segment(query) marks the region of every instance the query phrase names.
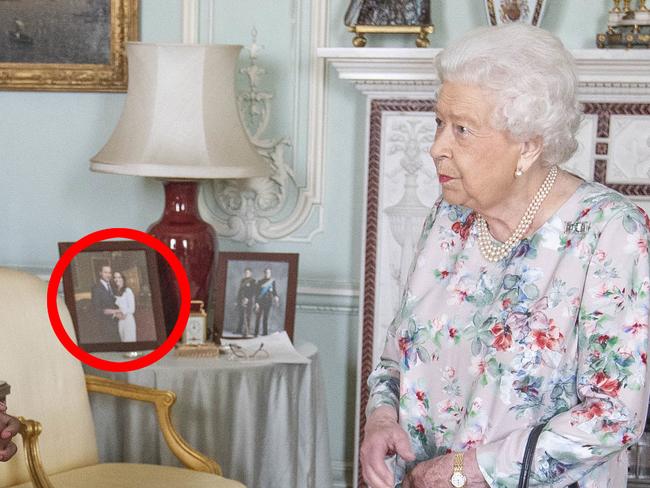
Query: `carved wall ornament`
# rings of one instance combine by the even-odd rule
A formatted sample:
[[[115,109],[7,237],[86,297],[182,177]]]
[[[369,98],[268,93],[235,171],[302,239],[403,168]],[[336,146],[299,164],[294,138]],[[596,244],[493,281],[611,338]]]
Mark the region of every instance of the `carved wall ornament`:
[[[434,196],[430,189],[436,179],[428,155],[428,150],[433,142],[435,129],[431,116],[410,116],[398,115],[390,126],[388,133],[386,178],[393,181],[386,183],[388,192],[393,195],[401,195],[397,203],[385,207],[383,211],[388,218],[392,237],[400,249],[388,254],[390,272],[393,279],[393,288],[396,293],[391,293],[393,300],[392,314],[396,312],[399,299],[399,291],[404,285],[407,270],[412,260],[416,243],[424,220],[433,202]],[[418,195],[418,191],[426,192],[426,204],[422,202],[422,198]],[[417,179],[423,179],[426,186],[422,187]],[[423,164],[428,159],[429,165]]]
[[[216,218],[216,228],[220,235],[252,245],[256,242],[265,242],[274,236],[265,232],[272,228],[274,217],[281,213],[287,204],[290,186],[297,186],[290,166],[286,160],[286,149],[292,145],[289,137],[267,138],[263,135],[269,127],[273,94],[260,90],[260,81],[267,71],[258,64],[258,57],[264,46],[257,44],[257,29],[252,29],[252,45],[245,48],[249,55],[248,65],[240,69],[240,73],[246,76],[248,88],[237,97],[242,121],[252,143],[271,165],[272,175],[267,178],[256,178],[245,180],[215,180],[212,184],[214,190],[208,203]]]
[[[586,114],[592,114],[597,116],[597,123],[596,134],[598,141],[593,175],[593,179],[637,200],[650,200],[650,135],[650,103],[585,103],[582,108]]]
[[[245,180],[216,180],[204,186],[201,201],[205,216],[214,226],[220,236],[251,245],[274,240],[297,242],[310,242],[315,235],[323,230],[322,218],[324,121],[326,111],[325,98],[325,61],[310,55],[318,45],[324,44],[327,31],[326,0],[291,2],[291,28],[297,40],[287,54],[289,70],[296,70],[283,74],[296,84],[290,87],[292,104],[288,108],[292,115],[290,135],[269,136],[276,122],[272,115],[280,110],[273,104],[274,94],[261,86],[267,79],[261,58],[264,48],[258,41],[257,29],[252,29],[252,43],[246,48],[247,56],[240,71],[245,84],[238,97],[241,119],[253,144],[261,155],[267,159],[272,170],[271,177]],[[202,30],[212,43],[212,25],[214,20],[215,2],[211,0],[207,10],[198,8],[191,0],[184,10],[183,38],[195,42],[201,38],[198,31],[202,12],[208,23],[208,29]],[[305,66],[308,73],[308,81],[303,84]],[[295,19],[309,19],[305,22],[296,22]]]

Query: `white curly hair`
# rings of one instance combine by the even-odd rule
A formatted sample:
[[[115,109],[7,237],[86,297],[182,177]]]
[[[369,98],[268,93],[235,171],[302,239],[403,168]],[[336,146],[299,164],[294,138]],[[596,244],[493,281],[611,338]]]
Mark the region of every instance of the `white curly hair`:
[[[513,23],[494,27],[485,27],[473,30],[452,43],[435,57],[435,65],[440,80],[472,85],[491,91],[495,94],[493,121],[494,128],[508,131],[515,139],[522,142],[541,136],[543,140],[541,159],[545,165],[565,163],[577,149],[576,133],[580,124],[582,113],[576,97],[577,79],[574,59],[558,38],[543,29],[519,23]]]

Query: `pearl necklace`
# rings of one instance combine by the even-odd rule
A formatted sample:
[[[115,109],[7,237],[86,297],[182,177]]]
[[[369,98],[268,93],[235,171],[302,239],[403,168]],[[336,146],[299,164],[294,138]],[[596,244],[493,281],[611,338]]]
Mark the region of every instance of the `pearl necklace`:
[[[490,262],[497,262],[507,257],[510,253],[519,243],[530,227],[541,205],[550,192],[556,179],[558,172],[557,166],[553,166],[550,170],[546,178],[534,197],[516,228],[509,238],[503,243],[495,243],[489,232],[486,220],[480,213],[476,212],[476,220],[478,235],[479,248],[484,258]]]

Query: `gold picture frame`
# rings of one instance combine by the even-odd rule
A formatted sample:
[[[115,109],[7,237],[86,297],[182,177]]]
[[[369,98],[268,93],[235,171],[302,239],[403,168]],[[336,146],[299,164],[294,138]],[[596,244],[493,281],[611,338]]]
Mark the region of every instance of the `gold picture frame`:
[[[101,92],[126,92],[128,79],[126,52],[126,42],[138,40],[138,0],[96,0],[87,3],[86,9],[76,8],[74,2],[49,2],[42,5],[38,2],[0,2],[0,19],[7,19],[1,27],[0,56],[0,90]],[[87,32],[95,34],[97,38],[81,37]],[[80,38],[87,42],[79,43]]]

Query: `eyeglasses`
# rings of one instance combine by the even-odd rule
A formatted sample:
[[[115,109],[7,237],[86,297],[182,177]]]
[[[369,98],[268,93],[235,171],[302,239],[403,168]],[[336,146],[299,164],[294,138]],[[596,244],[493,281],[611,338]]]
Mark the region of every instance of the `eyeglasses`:
[[[244,360],[263,359],[269,359],[269,352],[264,349],[264,343],[260,343],[259,347],[255,350],[248,349],[241,346],[237,344],[228,344],[227,347],[228,351],[228,355],[227,359],[233,360],[236,359]]]

